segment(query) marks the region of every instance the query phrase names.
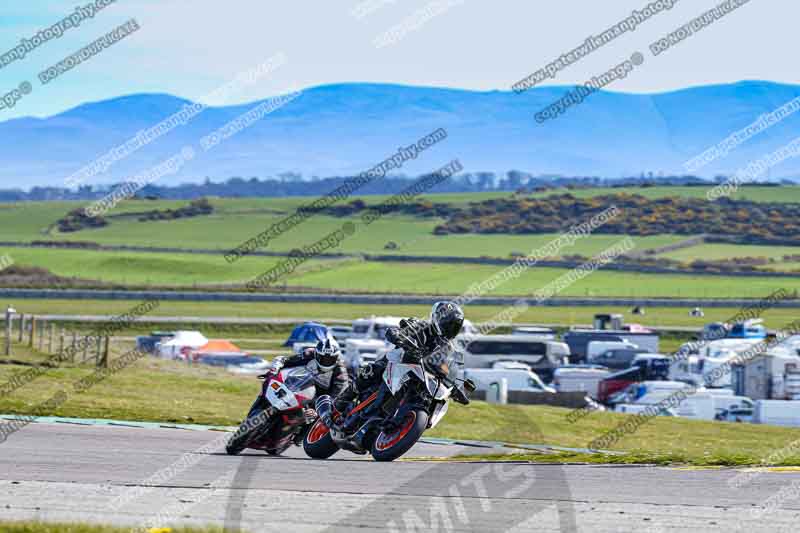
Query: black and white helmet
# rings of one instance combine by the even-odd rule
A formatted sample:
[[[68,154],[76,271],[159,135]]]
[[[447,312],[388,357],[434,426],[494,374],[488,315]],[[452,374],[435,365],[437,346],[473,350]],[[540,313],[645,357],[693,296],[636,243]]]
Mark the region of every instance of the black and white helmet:
[[[336,340],[331,338],[327,338],[319,341],[315,349],[315,359],[320,370],[324,371],[328,371],[334,368],[338,362],[341,352],[340,348]]]
[[[434,304],[431,313],[430,321],[436,333],[450,340],[454,339],[461,330],[464,320],[464,314],[461,308],[453,302],[449,301],[441,301]]]

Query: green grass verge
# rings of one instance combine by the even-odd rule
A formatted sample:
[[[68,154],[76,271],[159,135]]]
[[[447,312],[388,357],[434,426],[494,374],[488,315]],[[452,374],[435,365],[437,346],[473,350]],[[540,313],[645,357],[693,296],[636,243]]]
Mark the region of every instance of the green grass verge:
[[[618,441],[610,450],[625,452],[625,455],[595,455],[576,453],[541,454],[533,452],[522,452],[513,459],[543,462],[588,462],[630,464],[681,464],[701,466],[728,465],[761,465],[769,455],[800,439],[800,429],[759,425],[699,421],[670,417],[655,417],[637,431]],[[496,440],[520,443],[545,444],[578,448],[584,448],[592,440],[626,421],[630,415],[611,413],[592,413],[574,423],[568,422],[565,417],[570,410],[545,406],[495,405],[475,402],[467,407],[453,406],[441,426],[432,431],[429,436],[451,437],[467,433],[479,440]],[[800,452],[783,458],[779,465],[800,465]],[[487,459],[510,459],[506,456],[487,455]]]
[[[69,398],[49,415],[57,416],[236,426],[260,390],[260,381],[252,377],[235,376],[211,367],[192,366],[147,357],[81,393],[73,392],[72,384],[91,373],[94,369],[67,365],[48,371],[33,382],[0,399],[0,413],[36,414],[36,407],[62,388]],[[701,465],[714,464],[758,464],[773,452],[800,438],[800,430],[758,425],[695,421],[668,417],[657,417],[614,445],[614,450],[629,452],[640,458],[668,457],[670,462]],[[573,424],[566,420],[568,409],[543,406],[495,405],[474,401],[470,406],[452,404],[449,412],[440,425],[427,435],[434,437],[556,445],[580,448],[627,419],[627,415],[611,413],[592,413]],[[4,382],[27,366],[0,364],[0,379]],[[785,458],[782,464],[800,466],[800,455]],[[574,455],[562,459],[579,460]]]

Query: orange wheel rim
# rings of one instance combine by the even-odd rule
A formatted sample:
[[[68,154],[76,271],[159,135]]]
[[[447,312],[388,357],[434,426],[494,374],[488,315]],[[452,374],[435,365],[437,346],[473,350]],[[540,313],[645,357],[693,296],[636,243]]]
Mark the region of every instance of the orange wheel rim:
[[[391,448],[395,445],[407,435],[413,426],[416,420],[416,413],[412,410],[406,417],[402,426],[393,433],[387,434],[382,432],[376,442],[375,447],[381,451]]]
[[[320,440],[328,433],[329,429],[320,419],[314,425],[308,435],[307,439],[308,443],[313,444]]]

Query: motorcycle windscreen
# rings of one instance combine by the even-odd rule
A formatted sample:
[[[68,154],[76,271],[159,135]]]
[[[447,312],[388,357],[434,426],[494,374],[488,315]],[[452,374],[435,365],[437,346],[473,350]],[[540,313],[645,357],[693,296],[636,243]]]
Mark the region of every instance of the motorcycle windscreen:
[[[460,354],[446,350],[437,350],[425,358],[423,363],[425,370],[446,381],[451,386],[459,376],[463,366]]]
[[[298,367],[294,368],[288,369],[282,371],[283,380],[284,384],[290,391],[298,393],[313,385],[315,374],[305,367]]]
[[[303,367],[281,370],[282,384],[277,380],[271,381],[266,390],[266,398],[274,407],[280,410],[286,410],[295,408],[299,406],[296,394],[310,397],[314,397],[312,392],[310,396],[306,395],[307,389],[313,388],[314,373]]]
[[[421,365],[397,363],[393,362],[389,362],[383,374],[384,381],[392,394],[396,394],[412,374],[417,376],[422,382],[426,382],[425,373]]]

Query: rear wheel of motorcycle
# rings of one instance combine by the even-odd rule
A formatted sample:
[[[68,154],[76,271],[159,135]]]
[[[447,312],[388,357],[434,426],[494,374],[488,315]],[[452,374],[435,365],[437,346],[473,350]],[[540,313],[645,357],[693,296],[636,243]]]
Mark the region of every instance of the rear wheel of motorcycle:
[[[331,437],[330,432],[321,419],[318,419],[305,436],[303,442],[303,446],[304,450],[309,457],[316,459],[327,459],[340,450]]]
[[[417,410],[409,411],[399,427],[389,433],[381,432],[373,443],[371,452],[373,457],[376,461],[392,461],[400,457],[413,447],[421,436],[427,427],[428,421],[428,415],[425,410]]]
[[[255,414],[252,409],[247,418],[228,441],[226,445],[226,453],[229,455],[237,455],[247,447],[253,437],[259,433],[264,426],[270,420],[265,411],[255,412]]]

